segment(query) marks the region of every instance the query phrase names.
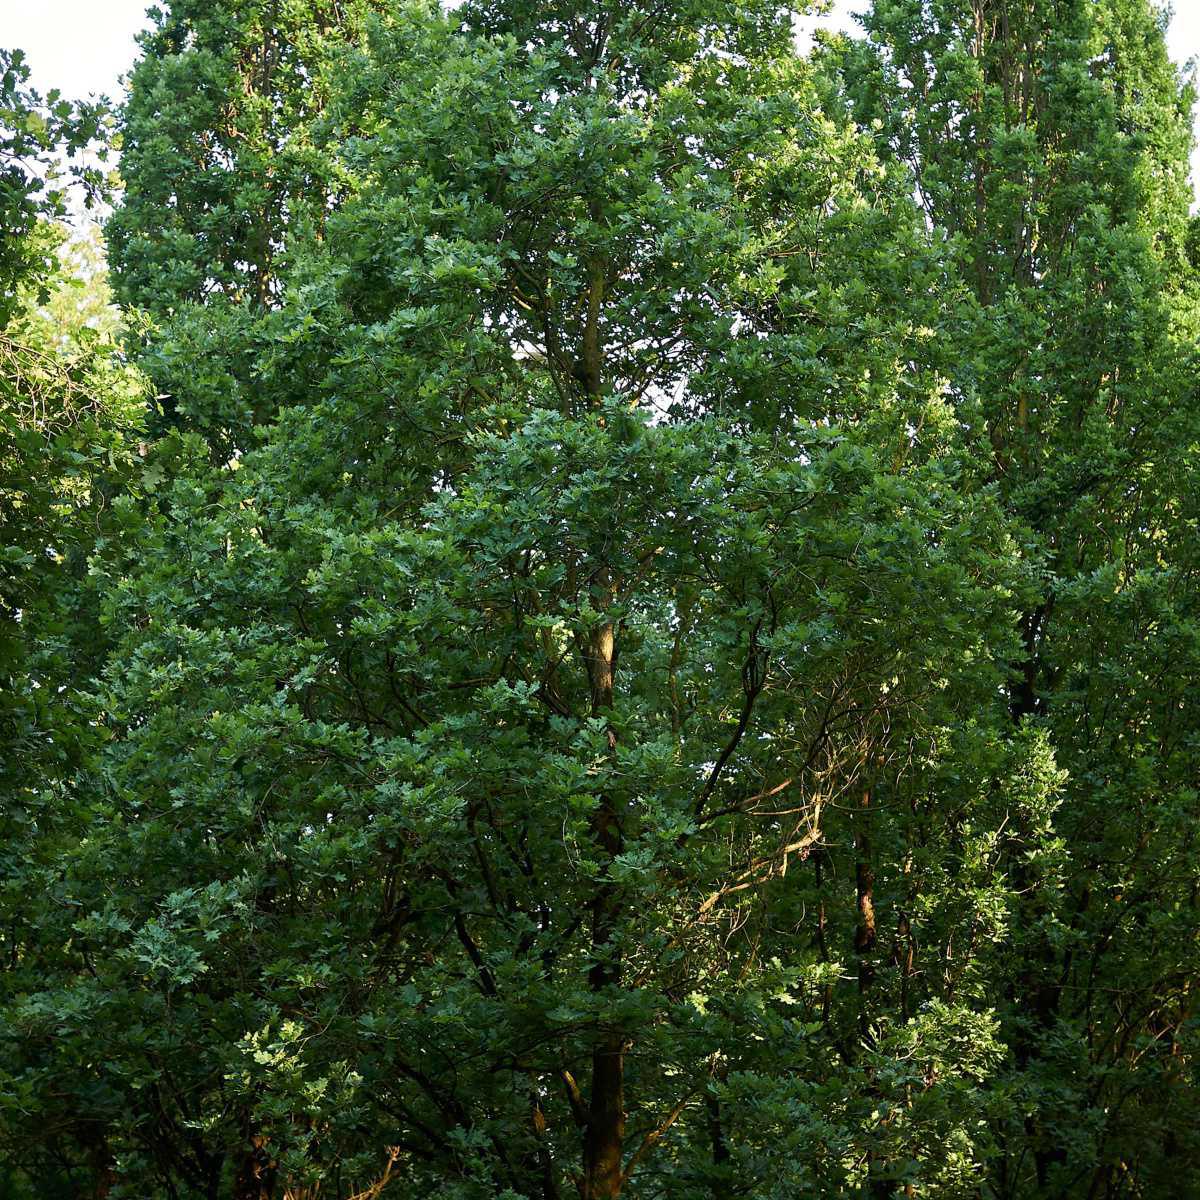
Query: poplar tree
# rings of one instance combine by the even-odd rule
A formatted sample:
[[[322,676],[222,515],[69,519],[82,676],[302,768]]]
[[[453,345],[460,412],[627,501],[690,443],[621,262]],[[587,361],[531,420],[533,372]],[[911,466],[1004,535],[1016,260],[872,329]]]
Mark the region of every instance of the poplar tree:
[[[1195,458],[1196,279],[1188,255],[1193,89],[1170,61],[1164,43],[1165,13],[1143,0],[1004,4],[975,0],[924,5],[878,0],[865,20],[871,42],[850,72],[863,121],[873,120],[891,154],[910,165],[928,219],[951,234],[961,279],[972,295],[950,337],[957,347],[956,394],[980,409],[979,438],[990,444],[992,475],[1041,575],[1040,597],[1019,619],[1024,652],[1013,662],[1008,701],[1014,723],[1045,730],[1068,781],[1053,826],[1061,848],[1050,871],[1016,858],[1008,867],[1023,896],[1003,998],[1013,1075],[1027,1117],[1004,1122],[996,1188],[999,1195],[1119,1195],[1127,1187],[1157,1195],[1195,1187],[1192,991],[1195,908],[1196,651]]]

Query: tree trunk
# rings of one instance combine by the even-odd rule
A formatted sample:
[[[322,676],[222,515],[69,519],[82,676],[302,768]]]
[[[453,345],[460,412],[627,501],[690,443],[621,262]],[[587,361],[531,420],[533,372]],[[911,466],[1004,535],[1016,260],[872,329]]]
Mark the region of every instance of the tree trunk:
[[[270,1158],[265,1148],[265,1139],[256,1135],[251,1139],[249,1148],[241,1154],[234,1182],[232,1200],[273,1200],[275,1193],[276,1165]]]
[[[625,1126],[624,1091],[625,1037],[621,1031],[601,1030],[592,1057],[592,1075],[584,1143],[583,1177],[580,1190],[583,1200],[613,1200],[620,1195],[623,1183],[622,1162]],[[620,985],[621,965],[619,952],[613,941],[618,925],[620,902],[616,886],[608,879],[599,883],[591,905],[591,939],[594,964],[588,975],[593,992]],[[588,637],[587,662],[593,717],[612,711],[615,667],[615,628],[610,619],[597,626]],[[611,795],[601,796],[592,823],[593,836],[608,865],[622,850],[621,818]],[[610,582],[603,588],[602,609],[611,606],[613,590]],[[608,734],[610,750],[616,747],[616,736],[610,727]]]
[[[860,819],[856,835],[856,873],[857,919],[855,935],[855,953],[858,961],[859,1033],[865,1045],[873,1042],[870,1026],[869,994],[875,979],[874,957],[878,940],[874,898],[874,879],[870,824],[871,794],[869,789],[864,789],[860,803]],[[887,1200],[892,1194],[892,1185],[880,1174],[880,1158],[874,1150],[869,1150],[867,1165],[867,1192],[871,1200]]]
[[[858,962],[859,1016],[860,1031],[864,1039],[869,1036],[868,994],[874,979],[875,968],[872,957],[877,946],[877,933],[873,891],[874,885],[871,844],[869,827],[871,798],[869,790],[865,790],[860,803],[861,817],[856,839],[856,860],[857,923],[855,937],[855,952]]]

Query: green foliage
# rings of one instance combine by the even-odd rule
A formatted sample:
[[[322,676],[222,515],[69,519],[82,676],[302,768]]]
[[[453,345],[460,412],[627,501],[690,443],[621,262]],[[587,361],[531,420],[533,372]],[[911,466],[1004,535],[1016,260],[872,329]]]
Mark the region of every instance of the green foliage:
[[[4,913],[5,1011],[0,1023],[0,1154],[12,1167],[28,1168],[29,1131],[33,1129],[39,1195],[71,1195],[72,1179],[45,1138],[47,1122],[76,1150],[70,1106],[31,1107],[30,1081],[22,1065],[27,1049],[10,1018],[28,993],[69,987],[78,958],[54,933],[77,907],[64,873],[96,812],[91,796],[76,789],[78,772],[91,762],[105,735],[83,693],[105,657],[97,598],[88,570],[88,557],[120,531],[112,499],[136,484],[134,446],[145,393],[140,377],[118,355],[115,318],[100,272],[80,279],[67,273],[90,255],[86,243],[74,258],[67,247],[57,278],[48,277],[41,262],[33,262],[14,317],[0,334],[0,746],[0,907]],[[62,240],[55,229],[42,226],[28,236],[50,246]],[[87,1154],[100,1153],[92,1137],[83,1141]]]
[[[1043,727],[1068,778],[1061,805],[1048,819],[1058,841],[1050,857],[1012,861],[1013,878],[1025,896],[1013,939],[1021,972],[1003,1010],[1026,1118],[1003,1123],[1000,1147],[1008,1194],[1115,1194],[1124,1186],[1155,1195],[1195,1187],[1196,1158],[1178,1136],[1178,1114],[1195,1108],[1194,1076],[1181,1066],[1192,1038],[1189,974],[1179,951],[1196,933],[1191,858],[1196,716],[1176,681],[1195,672],[1195,527],[1176,499],[1195,491],[1195,281],[1187,257],[1192,92],[1166,57],[1162,15],[1136,0],[1110,0],[1102,4],[1023,4],[981,17],[978,5],[877,3],[865,21],[873,43],[846,55],[850,87],[863,120],[874,118],[893,155],[913,163],[918,191],[931,220],[952,234],[961,277],[974,295],[963,311],[954,388],[979,403],[996,479],[1042,573],[1041,597],[1020,619],[1025,646],[1010,687],[1012,715]]]
[[[131,454],[140,390],[97,303],[27,302],[20,329],[48,365],[12,385],[62,414],[0,458],[13,482],[9,623],[22,770],[6,770],[0,1139],[30,1193],[251,1200],[396,1195],[518,1200],[708,1197],[1166,1197],[1194,1190],[1197,725],[1196,290],[1185,184],[1191,95],[1165,56],[1159,19],[1142,0],[994,5],[876,0],[862,41],[831,39],[807,58],[792,47],[793,8],[766,0],[604,7],[518,3],[314,5],[177,1],[156,15],[123,119],[127,195],[109,227],[121,301],[148,314],[127,341],[160,397],[148,438]]]
[[[139,38],[144,52],[129,78],[130,98],[121,117],[121,168],[127,195],[109,223],[108,232],[119,300],[162,316],[215,293],[266,305],[278,288],[276,262],[285,232],[296,221],[320,222],[330,194],[321,174],[322,164],[307,134],[312,115],[320,110],[328,85],[320,73],[324,46],[360,22],[359,4],[246,1],[222,4],[178,0],[151,11],[154,26]]]
[[[333,83],[326,76],[331,49],[358,37],[371,0],[241,0],[231,4],[178,0],[151,11],[153,26],[139,38],[144,52],[132,71],[119,133],[124,194],[106,226],[116,299],[150,318],[129,341],[157,396],[153,434],[180,427],[204,432],[219,462],[253,444],[255,426],[270,419],[280,405],[299,399],[294,388],[282,397],[271,395],[246,370],[259,347],[274,336],[268,312],[281,301],[288,233],[319,239],[342,185],[323,151],[319,120]]]
[[[103,187],[97,165],[68,163],[99,138],[103,130],[106,111],[102,103],[71,103],[56,90],[43,97],[28,86],[29,68],[21,51],[0,48],[0,330],[6,326],[21,305],[20,293],[31,286],[40,288],[39,299],[46,299],[55,264],[55,239],[38,230],[44,221],[64,216],[66,200],[65,183],[72,181],[82,186],[89,209]],[[96,151],[101,162],[107,152],[101,147]]]

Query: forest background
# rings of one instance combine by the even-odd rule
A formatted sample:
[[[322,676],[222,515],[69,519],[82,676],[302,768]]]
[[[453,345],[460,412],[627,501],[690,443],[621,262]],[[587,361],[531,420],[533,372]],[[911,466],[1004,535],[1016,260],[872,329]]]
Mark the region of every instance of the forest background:
[[[13,1199],[314,1200],[400,1195],[465,1200],[883,1197],[1108,1199],[1200,1195],[1200,221],[1193,215],[1194,85],[1168,55],[1165,14],[1147,0],[874,0],[856,37],[795,37],[806,15],[773,0],[468,0],[448,14],[428,0],[169,0],[154,11],[120,111],[36,91],[20,56],[0,48],[0,1186]],[[63,218],[104,211],[104,241],[65,242]],[[105,172],[119,150],[122,189],[110,197]]]

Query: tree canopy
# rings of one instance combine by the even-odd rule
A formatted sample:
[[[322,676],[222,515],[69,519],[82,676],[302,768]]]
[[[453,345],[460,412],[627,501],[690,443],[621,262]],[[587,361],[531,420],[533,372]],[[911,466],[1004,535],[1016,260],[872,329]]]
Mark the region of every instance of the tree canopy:
[[[1174,1197],[1200,1190],[1195,994],[1200,938],[1200,422],[1196,228],[1189,211],[1192,87],[1164,49],[1164,15],[1145,0],[874,0],[861,35],[796,47],[797,6],[766,0],[651,2],[172,0],[154,11],[118,122],[123,187],[106,227],[112,291],[93,251],[55,252],[61,201],[43,182],[53,147],[78,151],[103,133],[100,110],[29,94],[18,55],[6,56],[0,150],[6,157],[0,315],[0,728],[0,928],[0,1190],[16,1199],[359,1200],[389,1195],[467,1200]]]

